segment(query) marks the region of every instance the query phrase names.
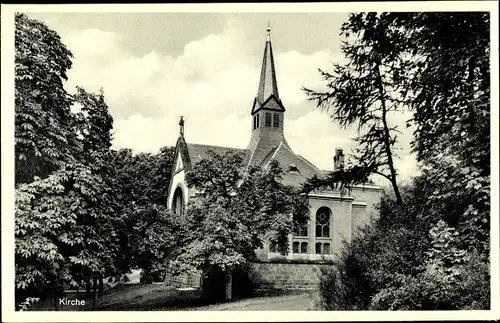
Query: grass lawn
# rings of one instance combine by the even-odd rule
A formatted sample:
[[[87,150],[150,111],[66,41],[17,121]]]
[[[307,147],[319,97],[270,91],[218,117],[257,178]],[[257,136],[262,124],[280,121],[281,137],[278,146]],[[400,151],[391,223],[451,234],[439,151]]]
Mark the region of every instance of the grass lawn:
[[[60,311],[173,311],[178,310],[187,311],[231,311],[235,310],[246,311],[250,311],[259,310],[263,311],[282,310],[313,310],[312,303],[313,296],[309,293],[303,293],[292,295],[285,295],[256,297],[237,300],[230,302],[208,305],[203,301],[199,290],[178,290],[172,287],[161,284],[148,284],[146,285],[124,285],[118,286],[106,292],[103,296],[98,298],[95,308],[92,308],[92,304],[91,300],[86,300],[85,306],[80,306],[60,305]],[[36,311],[54,311],[54,300],[49,300],[35,305],[29,310]],[[84,299],[82,294],[67,295],[67,299]]]

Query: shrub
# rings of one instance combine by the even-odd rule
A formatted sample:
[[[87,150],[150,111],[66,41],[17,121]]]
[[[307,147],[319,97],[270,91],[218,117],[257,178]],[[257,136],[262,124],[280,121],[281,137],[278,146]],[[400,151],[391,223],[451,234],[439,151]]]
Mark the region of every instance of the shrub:
[[[352,248],[347,248],[339,260],[335,261],[331,267],[324,266],[320,267],[319,300],[319,306],[325,310],[361,310],[367,308],[370,302],[371,291],[369,281],[365,267],[360,258]]]

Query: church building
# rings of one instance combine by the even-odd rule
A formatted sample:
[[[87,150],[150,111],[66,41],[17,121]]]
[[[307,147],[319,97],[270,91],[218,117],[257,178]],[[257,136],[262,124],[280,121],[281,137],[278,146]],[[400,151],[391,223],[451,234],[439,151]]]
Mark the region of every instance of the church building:
[[[185,180],[185,172],[198,162],[205,158],[209,150],[221,154],[231,151],[244,153],[246,165],[256,165],[266,169],[272,160],[277,160],[285,173],[282,180],[284,184],[298,187],[314,175],[320,178],[325,176],[325,172],[303,157],[295,153],[285,138],[284,132],[286,111],[279,94],[269,28],[268,26],[258,90],[249,111],[252,117],[252,123],[249,127],[252,135],[246,149],[196,144],[190,143],[184,134],[184,121],[181,116],[180,132],[176,145],[172,175],[168,190],[168,206],[174,214],[181,215],[195,194],[194,190],[187,187]],[[344,241],[350,241],[356,230],[368,221],[375,211],[374,206],[379,200],[382,192],[380,187],[372,185],[352,186],[348,194],[342,194],[337,190],[318,190],[309,194],[310,216],[308,225],[295,232],[289,239],[289,255],[285,258],[315,260],[334,257],[341,249]],[[257,251],[258,257],[263,260],[281,257],[271,245]],[[332,169],[341,167],[344,161],[343,149],[332,149]]]

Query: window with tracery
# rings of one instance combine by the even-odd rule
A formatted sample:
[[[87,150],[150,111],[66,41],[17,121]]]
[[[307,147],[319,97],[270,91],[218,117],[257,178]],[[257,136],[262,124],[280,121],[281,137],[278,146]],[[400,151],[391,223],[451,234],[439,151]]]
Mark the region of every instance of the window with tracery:
[[[330,230],[331,212],[329,208],[325,207],[322,207],[317,211],[316,216],[316,238],[326,238],[330,237]]]

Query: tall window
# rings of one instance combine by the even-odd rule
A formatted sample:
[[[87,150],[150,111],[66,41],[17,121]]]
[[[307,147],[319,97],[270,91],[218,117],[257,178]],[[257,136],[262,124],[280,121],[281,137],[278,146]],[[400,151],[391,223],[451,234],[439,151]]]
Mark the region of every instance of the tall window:
[[[274,113],[273,116],[273,127],[279,127],[279,125],[280,117],[278,113]]]
[[[272,125],[272,114],[270,112],[266,112],[265,115],[265,123],[266,127],[271,127]]]
[[[317,212],[316,215],[316,237],[325,238],[331,237],[330,236],[330,228],[331,212],[329,208],[325,207],[321,207]]]
[[[256,128],[259,128],[260,126],[260,115],[258,114],[254,117],[256,117]]]
[[[183,216],[182,215],[184,214],[184,204],[182,191],[180,187],[177,187],[177,189],[175,191],[173,199],[173,203],[172,207],[174,214]]]

